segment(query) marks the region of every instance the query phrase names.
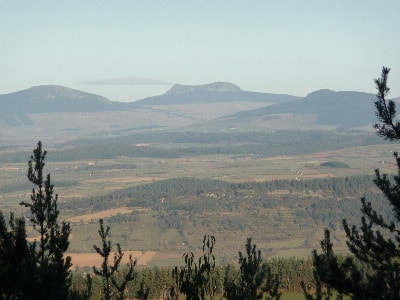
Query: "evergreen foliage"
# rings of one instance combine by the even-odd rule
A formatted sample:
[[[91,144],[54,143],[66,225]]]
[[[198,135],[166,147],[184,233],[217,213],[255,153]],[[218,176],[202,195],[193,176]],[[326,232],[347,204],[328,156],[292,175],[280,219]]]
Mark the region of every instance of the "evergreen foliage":
[[[325,166],[335,168],[349,168],[351,167],[347,164],[342,162],[334,161],[327,161],[329,162],[325,162],[320,164],[321,166]]]
[[[18,298],[23,299],[34,293],[36,282],[36,273],[35,252],[34,245],[29,245],[26,238],[26,227],[24,218],[15,219],[13,214],[11,214],[9,223],[10,229],[8,229],[2,212],[0,210],[0,298]]]
[[[228,279],[225,285],[225,297],[229,300],[251,300],[262,299],[265,295],[267,299],[280,299],[280,293],[278,292],[280,280],[277,275],[273,275],[269,266],[263,263],[260,250],[256,251],[256,245],[251,245],[251,238],[248,238],[246,245],[246,254],[244,255],[239,251],[239,257],[240,271],[239,278],[231,280]]]
[[[81,273],[78,277],[76,272],[72,272],[71,275],[71,283],[69,293],[69,299],[72,300],[85,300],[90,299],[93,294],[93,282],[92,277],[88,274],[84,274],[84,276],[83,277]]]
[[[30,219],[33,229],[37,231],[39,235],[39,248],[36,252],[36,257],[38,265],[39,280],[38,285],[38,292],[41,299],[66,299],[68,295],[69,275],[69,269],[72,265],[70,256],[64,257],[64,253],[67,251],[69,244],[68,238],[71,231],[69,223],[62,222],[61,227],[58,222],[59,211],[57,205],[58,195],[54,193],[49,174],[48,173],[45,180],[43,172],[45,164],[45,157],[47,152],[42,150],[42,143],[39,141],[28,164],[28,172],[27,176],[29,181],[37,187],[32,189],[31,202],[21,202],[20,205],[30,208],[31,214]]]
[[[178,296],[177,293],[175,280],[172,275],[171,267],[151,266],[135,268],[135,278],[127,284],[127,289],[125,295],[125,299],[144,298],[148,291],[147,299],[174,299]],[[272,275],[279,277],[279,290],[284,295],[287,293],[301,293],[302,289],[300,284],[303,279],[307,286],[312,286],[314,282],[312,263],[311,259],[293,258],[276,258],[264,261],[270,268]],[[215,292],[214,299],[221,299],[229,282],[238,280],[240,272],[240,266],[235,264],[222,265],[216,264],[212,274],[215,285]],[[81,294],[87,294],[86,288],[87,280],[86,278],[88,269],[85,268],[72,272],[72,291]],[[92,299],[97,298],[102,294],[102,279],[99,275],[91,278],[93,282]],[[117,277],[123,276],[120,272]],[[185,298],[183,294],[179,299]],[[89,299],[87,298],[76,298],[79,299]]]
[[[105,159],[111,159],[123,156],[132,157],[167,158],[178,158],[201,155],[253,155],[259,157],[270,157],[282,155],[298,155],[360,146],[381,144],[385,142],[372,133],[368,132],[310,130],[306,131],[294,130],[278,130],[276,131],[238,132],[155,132],[137,133],[116,138],[81,140],[73,141],[62,144],[69,149],[56,150],[52,151],[52,161],[75,161]],[[25,161],[27,153],[19,151],[2,151],[0,155],[0,161],[16,163]],[[149,145],[145,147],[132,146],[141,143]]]
[[[34,230],[39,234],[39,242],[28,243],[26,236],[25,218],[14,219],[11,214],[9,231],[5,225],[4,216],[0,214],[0,256],[1,267],[0,276],[5,277],[1,282],[2,295],[11,298],[34,299],[67,299],[68,295],[71,261],[70,257],[63,257],[69,246],[68,238],[71,230],[69,224],[64,222],[60,226],[58,220],[59,212],[57,208],[57,196],[54,192],[49,173],[44,179],[44,171],[46,151],[42,151],[42,145],[39,140],[28,164],[28,180],[34,185],[31,196],[31,202],[21,202],[20,205],[30,208],[30,221]]]
[[[361,226],[351,225],[344,219],[343,224],[347,237],[347,246],[354,256],[341,261],[335,254],[330,239],[329,231],[325,230],[325,239],[321,242],[322,250],[321,255],[314,251],[313,258],[315,269],[315,276],[317,284],[317,299],[329,298],[331,287],[339,292],[339,298],[345,295],[353,299],[400,299],[400,230],[399,226],[400,218],[400,156],[394,152],[398,173],[391,178],[386,174],[382,174],[376,169],[374,182],[384,195],[393,210],[389,218],[385,217],[381,212],[374,209],[371,203],[364,198],[361,199]],[[374,125],[379,135],[390,140],[400,140],[400,127],[399,122],[394,120],[396,113],[395,102],[386,100],[389,90],[387,86],[387,80],[390,69],[383,67],[381,78],[375,80],[378,92],[375,104],[378,118],[382,123]],[[326,292],[321,288],[322,284],[328,287]],[[305,292],[308,299],[314,299],[307,293],[305,287]]]
[[[182,293],[186,295],[186,300],[204,300],[206,296],[212,300],[215,295],[216,289],[216,281],[214,276],[215,266],[215,257],[213,252],[215,241],[215,236],[205,235],[203,239],[203,248],[202,246],[203,255],[198,259],[198,263],[195,262],[193,252],[184,253],[183,257],[185,261],[185,266],[180,268],[176,267],[172,270],[172,276],[174,277],[177,289]]]
[[[100,228],[98,232],[102,243],[101,248],[95,245],[93,247],[99,255],[104,259],[100,269],[93,266],[93,270],[94,274],[100,276],[103,282],[102,294],[104,300],[119,299],[121,300],[125,298],[124,292],[125,293],[127,284],[135,278],[134,269],[136,262],[131,255],[129,257],[128,270],[119,276],[115,276],[119,273],[119,268],[124,254],[121,249],[120,244],[116,243],[117,250],[114,255],[113,264],[109,266],[109,260],[112,250],[112,245],[110,240],[106,240],[110,232],[110,228],[108,225],[105,229],[102,218],[99,222]]]
[[[387,85],[388,75],[391,69],[383,66],[381,77],[374,80],[375,84],[378,91],[377,96],[378,99],[374,102],[376,109],[376,115],[381,123],[377,123],[373,126],[377,131],[378,135],[386,139],[392,140],[400,140],[400,122],[395,120],[396,116],[396,103],[392,100],[387,100],[386,97],[389,93],[390,89]]]

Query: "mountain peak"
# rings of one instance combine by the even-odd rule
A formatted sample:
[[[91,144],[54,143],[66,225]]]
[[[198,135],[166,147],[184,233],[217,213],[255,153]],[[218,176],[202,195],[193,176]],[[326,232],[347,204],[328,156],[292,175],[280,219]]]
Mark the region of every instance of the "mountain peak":
[[[175,84],[170,90],[165,93],[166,95],[171,94],[184,94],[194,92],[238,92],[242,91],[239,86],[236,85],[228,82],[214,82],[214,83],[199,85],[187,85]]]
[[[40,86],[35,86],[15,93],[21,95],[28,96],[34,99],[58,100],[60,98],[66,98],[78,100],[84,100],[91,97],[95,97],[99,100],[103,102],[110,102],[107,98],[100,96],[81,91],[66,87],[58,85],[38,85]]]
[[[32,125],[33,123],[29,118],[29,114],[36,113],[73,112],[90,112],[109,111],[117,109],[121,106],[116,104],[104,97],[57,85],[39,85],[20,91],[12,93],[0,95],[0,103],[2,106],[2,114],[0,114],[0,122],[2,119],[7,123],[13,125]]]
[[[314,91],[308,94],[306,97],[307,98],[321,97],[331,95],[337,92],[334,91],[329,89],[319,89],[321,90]]]

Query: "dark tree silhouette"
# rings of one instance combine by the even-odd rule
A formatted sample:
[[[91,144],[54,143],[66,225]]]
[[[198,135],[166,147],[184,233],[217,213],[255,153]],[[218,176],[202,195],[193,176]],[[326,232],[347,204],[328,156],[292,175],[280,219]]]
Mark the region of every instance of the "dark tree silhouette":
[[[36,253],[36,258],[38,266],[38,273],[37,292],[40,299],[65,299],[68,297],[69,279],[69,269],[72,265],[70,256],[64,257],[64,253],[67,251],[69,244],[68,238],[71,231],[69,223],[62,222],[61,227],[58,222],[59,211],[57,208],[58,195],[54,193],[49,173],[44,180],[44,173],[45,159],[47,152],[42,150],[42,143],[39,141],[28,164],[28,180],[35,186],[32,190],[31,198],[31,202],[22,202],[19,204],[29,208],[31,213],[30,220],[33,227],[39,234],[39,244]]]
[[[256,245],[251,245],[251,238],[248,238],[246,244],[246,254],[244,255],[239,251],[239,258],[240,272],[238,280],[232,280],[225,283],[225,297],[229,300],[251,300],[262,299],[265,295],[265,299],[279,299],[281,295],[278,291],[279,285],[279,277],[273,275],[268,265],[263,262],[260,250],[256,251]]]
[[[43,175],[46,152],[42,150],[42,145],[39,141],[28,164],[28,180],[34,185],[30,202],[23,202],[19,204],[30,209],[30,222],[39,235],[39,242],[29,243],[26,238],[26,227],[24,218],[15,219],[11,214],[10,223],[10,231],[6,225],[3,216],[0,212],[0,274],[1,278],[0,283],[1,296],[8,298],[35,299],[68,299],[68,294],[71,259],[64,256],[69,244],[68,240],[70,232],[70,226],[66,223],[59,225],[58,220],[59,212],[57,208],[57,195],[54,195],[49,173],[45,180]]]
[[[346,243],[353,256],[341,260],[334,253],[330,239],[329,231],[325,230],[325,239],[321,243],[323,252],[319,254],[314,250],[313,258],[315,269],[315,276],[317,283],[334,289],[343,295],[349,296],[353,299],[400,299],[400,184],[400,158],[396,151],[394,155],[397,168],[397,174],[391,177],[376,170],[374,182],[382,192],[392,208],[393,216],[386,218],[373,208],[371,203],[364,198],[361,199],[361,205],[362,217],[360,226],[351,225],[344,219],[343,224],[347,237]],[[380,122],[374,125],[379,135],[390,140],[400,140],[400,124],[396,119],[396,106],[394,101],[385,99],[389,92],[387,81],[390,69],[383,67],[381,77],[374,80],[378,91],[377,98],[375,102],[376,114]],[[323,292],[321,288],[317,299],[323,299]],[[306,293],[310,300],[310,295]]]
[[[378,99],[374,102],[376,109],[376,115],[381,123],[375,123],[374,127],[379,135],[386,139],[393,140],[400,140],[400,124],[398,120],[396,120],[396,103],[392,100],[387,100],[386,97],[389,93],[390,89],[387,85],[388,75],[391,69],[383,66],[381,77],[374,80],[375,84],[378,91],[377,96]]]
[[[14,219],[14,214],[11,212],[9,224],[10,228],[8,228],[3,215],[0,210],[0,298],[11,299],[25,299],[34,294],[36,287],[37,272],[36,271],[35,252],[34,245],[29,245],[26,238],[26,233],[25,218]]]
[[[134,269],[136,262],[130,254],[129,259],[128,268],[126,272],[120,272],[119,269],[124,254],[121,249],[120,244],[116,243],[117,250],[114,255],[113,264],[109,266],[109,260],[112,250],[112,245],[110,240],[107,240],[110,230],[108,225],[105,229],[102,218],[99,221],[100,228],[98,232],[102,243],[101,247],[94,245],[93,246],[97,253],[103,258],[103,262],[101,268],[99,269],[94,266],[93,269],[95,275],[102,277],[103,283],[103,299],[107,300],[114,299],[123,299],[127,284],[135,278]]]
[[[193,252],[186,253],[182,254],[185,261],[185,266],[180,268],[176,267],[172,270],[172,275],[175,280],[176,287],[181,293],[185,294],[187,300],[204,300],[207,294],[208,299],[213,299],[216,291],[216,284],[214,276],[215,264],[215,257],[213,252],[215,241],[215,236],[205,235],[203,239],[203,255],[199,257],[198,261],[196,264]]]

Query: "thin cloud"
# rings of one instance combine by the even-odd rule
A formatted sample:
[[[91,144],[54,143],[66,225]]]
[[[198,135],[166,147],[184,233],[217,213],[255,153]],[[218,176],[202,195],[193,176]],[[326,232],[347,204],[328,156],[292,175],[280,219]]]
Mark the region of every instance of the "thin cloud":
[[[103,79],[87,81],[82,82],[83,84],[92,85],[171,85],[171,83],[161,80],[152,78],[140,77],[126,77],[122,78],[115,78]]]

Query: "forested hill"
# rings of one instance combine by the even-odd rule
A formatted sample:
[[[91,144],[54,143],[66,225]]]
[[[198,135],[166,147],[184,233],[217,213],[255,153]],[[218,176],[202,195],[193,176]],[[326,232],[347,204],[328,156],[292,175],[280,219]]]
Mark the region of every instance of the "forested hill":
[[[182,85],[178,84],[173,86],[169,91],[162,95],[150,97],[131,103],[133,105],[162,105],[185,104],[207,103],[224,102],[241,101],[245,102],[248,101],[257,102],[278,103],[297,100],[299,97],[283,94],[260,93],[258,92],[243,91],[237,86],[231,83],[223,82],[215,82],[215,83],[200,85]]]
[[[270,115],[287,113],[300,114],[317,114],[317,124],[340,126],[344,128],[349,128],[370,125],[376,122],[376,118],[373,104],[376,98],[374,94],[350,91],[345,91],[337,92],[325,89],[310,93],[304,98],[298,101],[280,103],[250,111],[240,112],[234,115],[237,118],[251,118]]]
[[[105,97],[57,85],[44,85],[40,86],[37,86],[24,90],[18,92],[0,95],[0,103],[4,109],[10,112],[42,113],[53,112],[65,112],[69,111],[76,112],[102,111],[112,109],[118,106],[118,103],[111,101]]]
[[[93,112],[110,111],[125,108],[125,104],[111,101],[105,97],[57,85],[43,85],[37,86],[24,90],[12,93],[0,95],[0,104],[1,108],[0,115],[0,119],[11,125],[16,125],[20,124],[29,125],[33,124],[28,114],[39,113],[70,112]]]
[[[120,137],[113,137],[102,139],[83,139],[60,144],[60,150],[52,151],[49,156],[52,161],[75,161],[91,159],[109,159],[121,156],[130,157],[176,158],[203,155],[250,155],[260,157],[267,157],[283,155],[297,155],[369,145],[383,144],[384,142],[375,135],[370,133],[345,132],[341,133],[333,131],[297,131],[290,130],[286,131],[249,133],[225,133],[221,132],[211,133],[201,133],[191,132],[177,133],[173,132],[132,134]],[[0,153],[0,162],[4,163],[19,162],[24,162],[29,153],[24,151],[15,151],[11,152]],[[142,144],[147,146],[133,146]]]
[[[192,178],[173,178],[118,190],[109,194],[89,198],[84,201],[76,199],[61,203],[62,210],[67,211],[91,212],[100,211],[120,206],[126,206],[132,209],[132,214],[118,215],[107,219],[114,226],[119,223],[131,224],[131,228],[141,228],[144,216],[147,212],[147,226],[159,232],[161,236],[173,234],[180,243],[167,243],[160,241],[152,244],[152,249],[165,251],[182,250],[188,245],[194,249],[200,232],[209,232],[217,237],[219,251],[232,258],[237,252],[237,245],[248,236],[256,237],[262,251],[270,255],[281,255],[286,252],[306,257],[319,242],[321,229],[329,226],[335,236],[341,234],[341,221],[343,217],[353,223],[360,219],[359,198],[368,193],[368,200],[379,206],[385,217],[391,210],[377,194],[372,182],[372,176],[358,176],[356,177],[315,179],[311,180],[279,180],[264,182],[231,183],[215,180]],[[139,246],[144,247],[145,243],[142,239]],[[341,244],[341,249],[345,249],[345,245]],[[276,247],[271,245],[277,243]]]

